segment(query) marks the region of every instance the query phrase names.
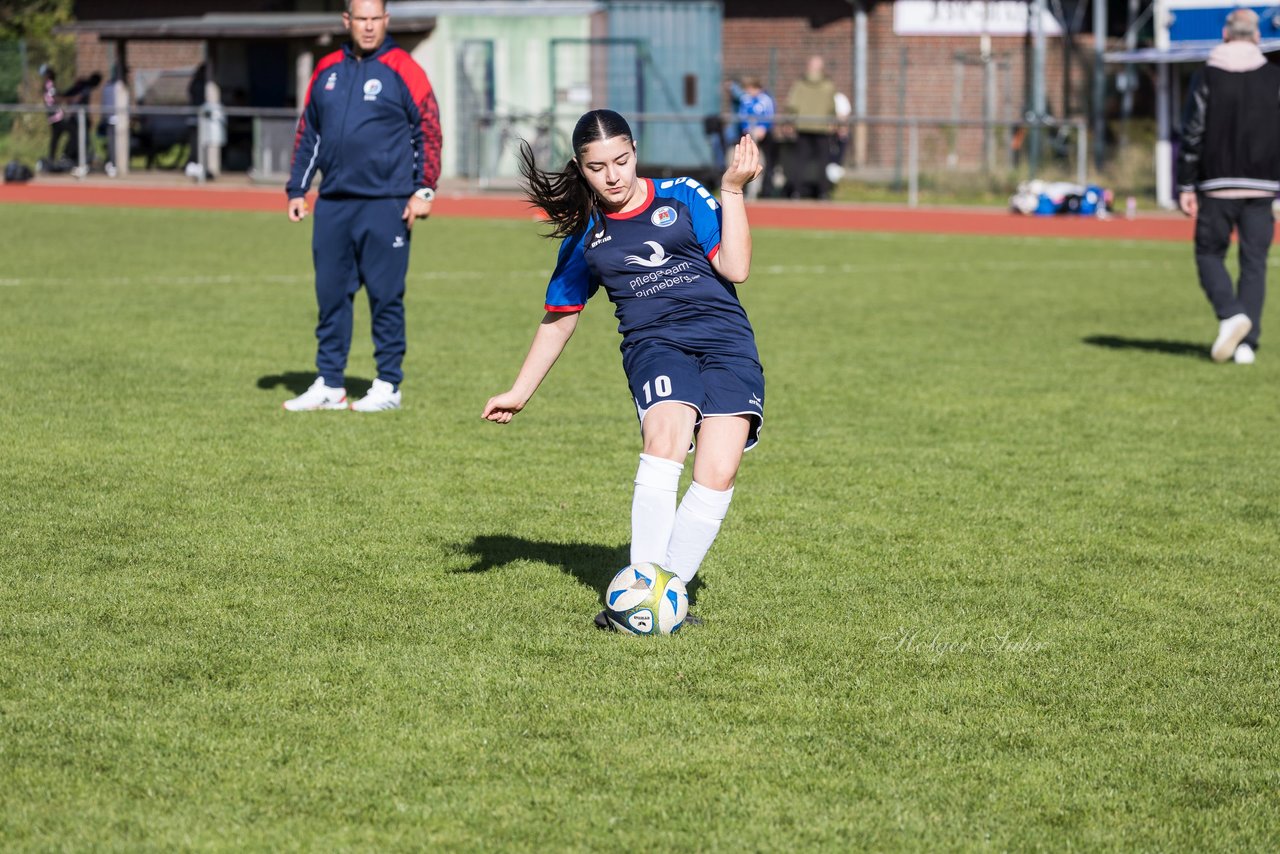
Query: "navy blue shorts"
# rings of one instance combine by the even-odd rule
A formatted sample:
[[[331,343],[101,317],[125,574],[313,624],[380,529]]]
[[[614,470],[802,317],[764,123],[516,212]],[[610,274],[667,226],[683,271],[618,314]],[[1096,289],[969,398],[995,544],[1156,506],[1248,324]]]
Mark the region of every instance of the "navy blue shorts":
[[[693,407],[697,413],[696,426],[706,417],[740,415],[749,417],[751,425],[745,447],[748,451],[758,442],[763,423],[764,379],[762,368],[754,359],[710,354],[693,355],[662,341],[643,341],[627,349],[623,357],[623,365],[641,424],[649,408],[662,402],[679,402]]]

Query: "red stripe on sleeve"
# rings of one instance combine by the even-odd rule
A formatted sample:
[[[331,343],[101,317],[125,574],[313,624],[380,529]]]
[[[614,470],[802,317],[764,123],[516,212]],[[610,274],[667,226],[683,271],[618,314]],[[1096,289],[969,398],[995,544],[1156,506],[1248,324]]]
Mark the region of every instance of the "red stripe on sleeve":
[[[549,312],[566,313],[581,311],[585,308],[585,305],[568,306],[554,306],[547,304],[544,305],[544,309]]]
[[[378,57],[402,79],[419,113],[422,134],[420,172],[419,178],[422,186],[435,188],[439,180],[441,168],[440,156],[442,140],[438,104],[426,73],[407,51],[397,47]]]

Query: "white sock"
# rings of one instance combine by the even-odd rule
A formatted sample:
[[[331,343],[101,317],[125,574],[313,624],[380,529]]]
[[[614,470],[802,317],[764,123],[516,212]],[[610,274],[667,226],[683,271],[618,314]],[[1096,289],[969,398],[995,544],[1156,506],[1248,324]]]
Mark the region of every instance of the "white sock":
[[[717,491],[693,482],[685,494],[677,512],[664,567],[687,583],[693,579],[715,538],[727,513],[733,494],[733,487],[725,491]]]
[[[633,564],[648,562],[664,565],[676,513],[676,501],[680,477],[684,467],[682,463],[642,453],[635,479],[632,513],[632,538],[630,559]]]

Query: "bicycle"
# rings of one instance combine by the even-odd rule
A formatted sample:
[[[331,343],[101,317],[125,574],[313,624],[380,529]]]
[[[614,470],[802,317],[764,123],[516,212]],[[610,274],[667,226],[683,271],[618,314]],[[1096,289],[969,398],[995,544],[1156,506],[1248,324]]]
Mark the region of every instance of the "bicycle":
[[[572,155],[570,138],[563,130],[564,119],[558,119],[552,109],[537,113],[517,113],[493,114],[480,118],[482,134],[493,141],[491,149],[492,155],[482,161],[485,167],[482,171],[480,182],[484,183],[499,177],[514,177],[518,175],[519,143],[527,143],[539,168],[555,169],[564,164]],[[496,139],[492,138],[496,129]]]

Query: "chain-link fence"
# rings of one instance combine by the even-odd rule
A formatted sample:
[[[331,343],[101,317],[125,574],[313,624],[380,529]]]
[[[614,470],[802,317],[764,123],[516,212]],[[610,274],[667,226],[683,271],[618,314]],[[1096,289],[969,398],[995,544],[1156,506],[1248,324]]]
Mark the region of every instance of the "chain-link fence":
[[[0,135],[0,149],[7,159],[18,159],[32,164],[37,172],[68,173],[83,176],[98,170],[114,176],[141,170],[182,170],[199,181],[223,171],[243,173],[258,181],[283,183],[289,173],[297,116],[292,109],[235,108],[210,105],[199,107],[127,106],[110,111],[89,107],[63,107],[61,120],[53,123],[44,105],[0,105],[0,126],[10,128]],[[126,159],[117,155],[127,144],[130,157]]]
[[[826,197],[842,185],[875,185],[915,206],[923,190],[964,195],[978,189],[1011,194],[1020,181],[1036,176],[1089,183],[1089,138],[1085,121],[1034,125],[1020,122],[983,123],[923,118],[874,118],[834,126],[829,134],[801,136],[779,122],[762,145],[768,168],[754,191],[767,197]],[[296,121],[294,110],[221,107],[121,106],[117,111],[91,107],[63,107],[60,126],[51,123],[44,105],[0,105],[0,152],[34,163],[39,171],[76,173],[179,169],[197,164],[190,177],[201,179],[222,171],[241,172],[263,182],[284,182],[291,161]],[[514,189],[519,183],[519,151],[526,142],[540,168],[559,170],[572,156],[569,135],[578,116],[545,114],[480,114],[468,136],[468,150],[460,155],[461,175],[479,189]],[[712,184],[718,179],[737,133],[737,117],[727,116],[694,122],[687,117],[661,114],[631,115],[642,167],[650,174],[688,174]],[[666,134],[697,142],[688,147],[694,156],[681,163],[657,163],[646,153],[654,137]],[[1042,150],[1039,170],[1032,175],[1027,153],[1034,143]],[[130,156],[126,162],[112,155],[127,143]]]
[[[963,193],[979,188],[1012,194],[1020,181],[1039,176],[1088,184],[1090,171],[1088,129],[1085,120],[1037,123],[905,117],[873,117],[831,125],[829,134],[797,134],[788,122],[778,118],[761,145],[768,166],[757,191],[766,196],[827,196],[840,184],[876,185],[897,193],[911,205],[918,204],[922,188]],[[572,155],[568,138],[578,114],[480,114],[467,134],[473,148],[462,158],[464,175],[481,188],[513,188],[519,183],[518,154],[522,143],[527,143],[541,168],[559,170]],[[640,163],[651,174],[689,174],[711,183],[717,180],[740,130],[737,116],[715,116],[695,121],[686,116],[644,113],[628,116],[636,137]],[[681,163],[662,163],[647,155],[653,136],[673,135],[698,141],[686,149],[695,155]],[[1033,175],[1031,156],[1038,148],[1038,158]]]

